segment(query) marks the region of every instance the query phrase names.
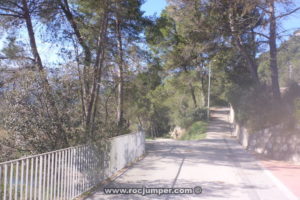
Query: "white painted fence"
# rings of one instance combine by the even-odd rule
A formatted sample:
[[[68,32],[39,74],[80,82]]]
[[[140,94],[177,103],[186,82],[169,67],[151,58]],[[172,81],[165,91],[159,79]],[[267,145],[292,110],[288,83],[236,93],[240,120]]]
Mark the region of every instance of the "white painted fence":
[[[143,132],[139,133],[124,135],[113,138],[101,149],[94,145],[86,145],[68,148],[6,162],[0,164],[0,199],[7,200],[67,200],[75,198],[98,184],[102,181],[138,158],[144,154],[145,148],[145,140]]]

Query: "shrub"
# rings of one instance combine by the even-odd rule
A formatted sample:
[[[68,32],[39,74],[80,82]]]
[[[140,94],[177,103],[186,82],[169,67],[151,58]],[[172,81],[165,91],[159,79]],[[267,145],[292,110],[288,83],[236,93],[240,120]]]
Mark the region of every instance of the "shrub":
[[[203,121],[207,119],[207,110],[202,108],[189,108],[191,109],[187,109],[184,111],[183,112],[181,111],[178,116],[174,116],[172,117],[177,117],[172,121],[176,121],[178,123],[175,125],[178,125],[183,128],[187,128],[191,126],[194,122],[201,121]]]
[[[236,121],[250,130],[255,131],[274,126],[275,125],[280,124],[286,119],[287,113],[282,103],[275,101],[271,92],[268,87],[264,86],[255,86],[247,88],[242,88],[237,86],[232,88],[228,95],[231,102],[236,112]]]
[[[283,105],[286,111],[287,111],[285,119],[286,119],[285,123],[287,128],[295,128],[295,125],[300,122],[300,87],[297,82],[291,82],[288,84],[288,88],[286,92],[284,93],[283,98]]]
[[[202,121],[198,121],[198,122],[193,123],[187,130],[185,134],[179,139],[184,140],[197,140],[205,138],[206,134],[205,134],[207,130],[207,123]]]

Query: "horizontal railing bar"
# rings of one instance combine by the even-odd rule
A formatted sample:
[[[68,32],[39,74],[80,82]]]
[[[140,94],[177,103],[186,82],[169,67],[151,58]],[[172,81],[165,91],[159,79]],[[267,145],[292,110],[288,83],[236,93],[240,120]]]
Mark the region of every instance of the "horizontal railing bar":
[[[74,149],[84,146],[88,145],[90,144],[86,144],[84,145],[79,145],[74,147],[70,147],[66,148],[53,151],[40,154],[34,155],[32,155],[28,156],[13,160],[2,162],[1,161],[0,165],[9,164],[14,162],[18,162],[23,160],[26,159],[35,158],[41,156],[48,155],[53,153],[65,151],[70,149]],[[137,133],[133,133],[121,135],[110,138],[108,138],[108,141],[112,140],[116,138],[123,137],[131,135],[135,135],[136,134],[140,132],[137,132]]]
[[[80,148],[78,147],[86,146],[84,145],[78,145],[80,146],[70,147],[63,149],[53,151],[40,154],[28,156],[21,158],[13,160],[2,162],[1,161],[0,166],[2,165],[9,164],[14,162],[18,162],[24,160],[38,157],[51,154],[58,152],[67,151],[65,150]]]

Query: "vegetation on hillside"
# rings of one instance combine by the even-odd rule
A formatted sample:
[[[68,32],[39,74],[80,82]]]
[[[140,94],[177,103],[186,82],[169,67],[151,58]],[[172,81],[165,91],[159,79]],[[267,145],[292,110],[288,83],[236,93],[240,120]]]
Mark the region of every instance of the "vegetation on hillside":
[[[283,42],[278,49],[278,62],[279,78],[280,86],[283,87],[288,87],[292,81],[299,83],[300,83],[300,59],[299,61],[300,53],[300,36],[293,35],[293,36],[288,39],[288,40]],[[268,61],[269,58],[266,52],[260,56],[259,61],[260,61],[259,72],[261,79],[268,84],[270,84],[270,71],[268,67],[267,67],[269,62]]]

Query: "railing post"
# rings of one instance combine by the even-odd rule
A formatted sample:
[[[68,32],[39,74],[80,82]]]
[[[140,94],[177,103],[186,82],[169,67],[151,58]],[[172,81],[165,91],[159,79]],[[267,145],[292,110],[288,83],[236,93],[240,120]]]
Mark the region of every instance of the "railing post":
[[[70,147],[69,152],[69,199],[73,198],[72,197],[72,187],[73,183],[72,181],[73,173],[72,175],[73,170],[71,169],[73,169],[72,162],[72,150]]]
[[[84,185],[84,179],[83,174],[84,176],[83,169],[83,150],[84,146],[83,145],[80,149],[80,157],[79,161],[80,169],[80,193],[84,192],[83,191]]]
[[[12,196],[13,186],[13,165],[15,164],[11,163],[10,172],[10,185],[9,196],[9,200],[12,200]]]
[[[86,154],[85,159],[84,157],[86,163],[85,168],[86,181],[84,193],[86,191],[89,186],[89,175],[88,171],[89,165],[89,160],[88,155],[89,157],[89,150],[87,145],[86,148],[86,152],[85,152]]]
[[[17,200],[18,196],[18,191],[17,193],[18,189],[18,182],[19,178],[18,180],[19,170],[19,162],[16,163],[16,168],[15,181],[14,186],[15,184],[15,190],[14,188],[15,195],[14,199]]]
[[[6,199],[7,195],[7,172],[8,174],[7,170],[8,172],[7,168],[7,164],[5,164],[4,167],[4,186],[3,199]]]
[[[40,198],[44,200],[45,199],[46,187],[46,173],[47,167],[46,169],[47,164],[46,166],[47,160],[47,154],[42,157],[44,157],[43,162],[43,168],[42,172],[43,170],[42,176],[43,174],[42,180],[43,178],[42,182],[43,186],[42,184],[42,198]]]
[[[81,176],[81,148],[83,147],[79,147],[78,149],[77,156],[77,177],[76,175],[77,185],[76,196],[80,194],[81,192],[81,182],[82,184],[81,179],[82,181]]]
[[[83,162],[84,163],[83,166],[84,184],[83,191],[81,192],[85,192],[87,183],[87,172],[86,174],[87,170],[87,148],[85,145],[84,150],[83,154],[84,152]]]
[[[46,200],[49,200],[50,192],[50,175],[51,157],[52,154],[48,154],[47,169],[47,181],[46,192],[45,190],[46,194]]]
[[[70,197],[73,198],[74,198],[74,194],[75,178],[75,172],[74,167],[75,169],[74,157],[74,153],[75,149],[72,148],[71,151],[71,190],[70,195],[71,193]]]
[[[66,179],[67,182],[66,187],[66,199],[68,199],[71,197],[69,196],[70,190],[70,149],[67,150],[67,156],[68,154],[67,158],[67,162],[66,175],[67,176]]]
[[[37,199],[37,195],[38,181],[38,157],[36,157],[35,160],[35,174],[34,189],[34,199],[36,200]]]
[[[26,175],[25,182],[25,200],[27,200],[28,194],[28,183],[29,185],[28,180],[29,166],[29,159],[27,159],[26,162],[26,173],[25,177]]]
[[[52,153],[51,158],[51,168],[49,164],[49,166],[51,169],[51,180],[49,193],[50,197],[49,199],[52,200],[53,198],[54,188],[52,188],[56,186],[53,185],[55,175],[54,168],[54,157],[56,154],[57,153]]]
[[[60,176],[61,174],[62,166],[61,162],[62,164],[61,160],[62,156],[62,152],[59,152],[58,157],[59,157],[58,160],[58,164],[57,168],[58,172],[57,183],[58,181],[57,188],[57,196],[54,198],[60,199],[61,195],[61,187],[62,189],[61,183],[62,179],[61,181],[61,176]]]
[[[38,195],[38,200],[42,200],[42,178],[43,170],[42,172],[43,168],[42,169],[43,165],[43,157],[40,157],[39,162],[39,180]]]
[[[63,199],[66,199],[66,183],[67,181],[66,172],[67,156],[67,152],[65,151],[63,151],[63,159],[64,157],[63,161],[62,165],[63,163],[63,172],[62,170],[63,175],[62,173],[63,179],[63,186],[62,190],[63,189],[62,191],[63,195]]]
[[[21,162],[21,173],[20,188],[20,200],[24,199],[23,198],[23,189],[24,185],[23,181],[24,175],[24,165],[25,163],[23,159]]]
[[[85,152],[85,146],[83,146],[81,150],[81,163],[80,161],[81,165],[81,178],[82,184],[81,189],[81,193],[84,191],[85,187],[85,160],[86,162],[85,157],[86,157]]]
[[[34,158],[31,158],[31,166],[29,167],[31,167],[30,182],[30,192],[29,196],[30,198],[28,199],[34,199],[32,198],[33,196],[34,180],[33,176],[34,172],[33,170],[34,166]]]

